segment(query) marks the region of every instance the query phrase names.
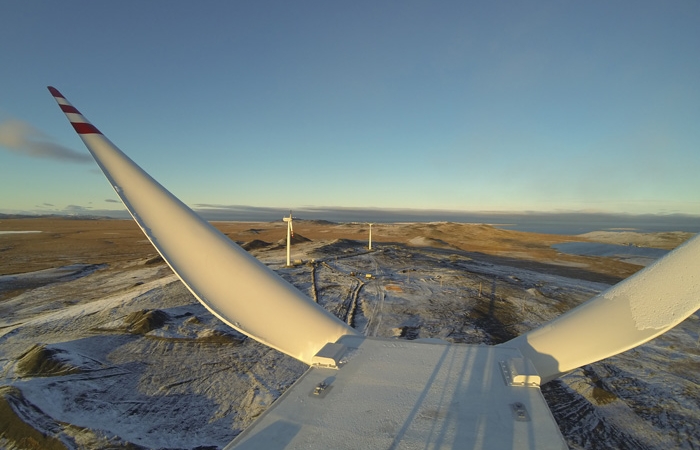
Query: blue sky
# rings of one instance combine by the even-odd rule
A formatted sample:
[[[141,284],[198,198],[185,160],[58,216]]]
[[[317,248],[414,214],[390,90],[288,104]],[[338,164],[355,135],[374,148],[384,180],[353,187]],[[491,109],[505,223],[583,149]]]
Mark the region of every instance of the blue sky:
[[[45,87],[52,84],[121,149],[188,205],[247,205],[285,210],[308,207],[439,209],[465,211],[586,211],[643,214],[700,214],[700,5],[698,1],[530,2],[234,2],[118,1],[3,2],[0,26],[0,212],[84,212],[123,208],[95,164],[67,156],[88,154]]]

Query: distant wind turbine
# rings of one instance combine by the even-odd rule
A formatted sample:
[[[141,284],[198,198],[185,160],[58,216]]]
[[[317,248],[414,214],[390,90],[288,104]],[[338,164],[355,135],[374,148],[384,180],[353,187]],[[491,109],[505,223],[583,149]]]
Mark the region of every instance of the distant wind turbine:
[[[371,250],[372,248],[372,223],[369,223],[369,242],[368,249]]]
[[[291,266],[290,259],[291,243],[291,239],[293,236],[292,213],[291,209],[289,217],[283,217],[283,221],[288,223],[287,230],[287,244],[286,265],[287,267]]]

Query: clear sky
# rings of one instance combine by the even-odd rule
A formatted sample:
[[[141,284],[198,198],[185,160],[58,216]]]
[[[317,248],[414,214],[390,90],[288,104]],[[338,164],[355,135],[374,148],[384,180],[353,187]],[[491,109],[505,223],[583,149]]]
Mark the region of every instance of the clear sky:
[[[0,7],[0,212],[83,212],[123,208],[45,87],[53,84],[111,140],[178,197],[190,205],[244,205],[290,209],[308,206],[435,209],[477,211],[581,211],[700,215],[700,4],[697,0],[657,1],[418,2],[408,1],[299,2],[123,1],[113,2],[79,1],[4,1]]]

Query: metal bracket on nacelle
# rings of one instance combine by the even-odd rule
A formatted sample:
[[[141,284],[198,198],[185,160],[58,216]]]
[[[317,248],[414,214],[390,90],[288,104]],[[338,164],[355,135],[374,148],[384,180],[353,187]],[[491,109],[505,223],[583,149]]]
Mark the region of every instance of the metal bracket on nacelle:
[[[342,358],[348,349],[345,345],[337,343],[327,343],[312,359],[312,366],[316,367],[333,368],[338,369],[342,364]]]
[[[503,374],[506,385],[512,386],[535,387],[539,387],[541,383],[541,378],[537,372],[533,364],[529,359],[523,358],[511,358],[503,361],[499,361],[499,365]]]

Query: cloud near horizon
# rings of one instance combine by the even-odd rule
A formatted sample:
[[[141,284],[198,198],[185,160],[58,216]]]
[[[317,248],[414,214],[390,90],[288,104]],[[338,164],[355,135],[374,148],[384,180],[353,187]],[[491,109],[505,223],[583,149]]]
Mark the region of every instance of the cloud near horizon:
[[[85,163],[91,162],[92,158],[88,155],[73,150],[55,143],[50,142],[48,136],[44,133],[27,123],[17,120],[10,120],[0,124],[0,147],[15,153],[37,158],[45,158],[68,162]]]
[[[88,206],[89,207],[78,205],[70,204],[72,205],[68,205],[62,210],[65,212],[71,213],[73,214],[77,213],[92,212],[92,208]]]

